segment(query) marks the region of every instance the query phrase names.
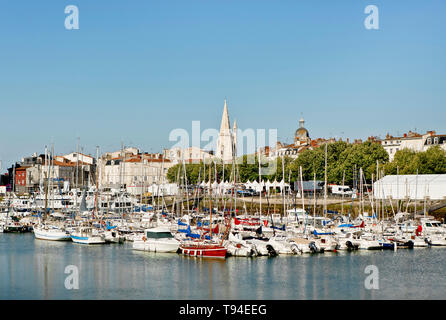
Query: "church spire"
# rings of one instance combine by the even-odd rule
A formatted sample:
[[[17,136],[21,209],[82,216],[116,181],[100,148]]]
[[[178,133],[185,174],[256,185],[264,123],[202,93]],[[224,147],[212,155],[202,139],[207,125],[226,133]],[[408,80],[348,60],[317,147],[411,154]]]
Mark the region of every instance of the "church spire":
[[[224,130],[230,130],[230,125],[228,112],[227,101],[226,96],[225,98],[224,109],[223,111],[221,123],[220,130],[220,136]]]
[[[226,97],[225,99],[224,108],[221,121],[219,137],[217,143],[216,156],[226,162],[232,160],[233,150],[232,134],[230,124],[228,110],[228,105]]]

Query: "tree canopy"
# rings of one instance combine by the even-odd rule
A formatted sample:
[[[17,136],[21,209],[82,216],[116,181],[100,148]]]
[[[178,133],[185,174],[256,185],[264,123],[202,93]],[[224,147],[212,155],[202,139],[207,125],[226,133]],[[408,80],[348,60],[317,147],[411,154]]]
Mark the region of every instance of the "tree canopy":
[[[345,183],[351,186],[361,167],[366,179],[370,181],[377,168],[377,162],[380,169],[384,169],[385,174],[396,174],[398,169],[399,174],[415,174],[418,168],[418,174],[437,174],[446,173],[446,152],[437,146],[429,148],[426,152],[417,152],[406,149],[397,151],[392,162],[389,162],[388,154],[379,143],[369,141],[359,144],[351,144],[341,141],[327,144],[327,179],[329,183],[342,184],[345,171]],[[274,162],[262,163],[262,168],[272,168],[268,174],[262,174],[262,180],[281,181],[284,177],[286,182],[294,182],[300,179],[300,167],[302,167],[303,180],[312,180],[316,172],[316,180],[324,180],[325,164],[325,145],[316,148],[303,151],[295,160],[288,157],[283,158],[284,163],[282,166],[282,158],[278,157]],[[237,182],[255,181],[259,179],[259,168],[258,159],[249,158],[246,155],[240,158],[236,166]],[[200,181],[209,181],[209,161],[205,164],[185,164],[187,181],[188,184],[195,184]],[[211,163],[212,181],[233,181],[234,172],[231,164],[223,164]],[[184,175],[183,164],[177,164],[168,170],[167,177],[170,182],[184,183]]]

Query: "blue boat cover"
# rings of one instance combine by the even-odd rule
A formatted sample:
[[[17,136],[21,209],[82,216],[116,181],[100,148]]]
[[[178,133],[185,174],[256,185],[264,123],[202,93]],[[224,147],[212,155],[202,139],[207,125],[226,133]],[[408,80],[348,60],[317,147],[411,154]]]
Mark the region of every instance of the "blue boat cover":
[[[117,227],[115,226],[110,226],[108,220],[106,224],[107,230],[111,230]]]
[[[332,235],[335,233],[318,233],[315,229],[313,233],[315,234],[313,235]]]

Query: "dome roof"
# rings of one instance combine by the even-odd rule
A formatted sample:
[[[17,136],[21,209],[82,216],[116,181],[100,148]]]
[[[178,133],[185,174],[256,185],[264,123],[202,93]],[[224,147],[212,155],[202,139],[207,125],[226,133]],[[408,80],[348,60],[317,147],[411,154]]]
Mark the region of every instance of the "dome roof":
[[[308,130],[303,127],[301,127],[297,129],[295,133],[295,138],[299,138],[300,139],[305,138],[303,139],[309,138],[309,134]]]

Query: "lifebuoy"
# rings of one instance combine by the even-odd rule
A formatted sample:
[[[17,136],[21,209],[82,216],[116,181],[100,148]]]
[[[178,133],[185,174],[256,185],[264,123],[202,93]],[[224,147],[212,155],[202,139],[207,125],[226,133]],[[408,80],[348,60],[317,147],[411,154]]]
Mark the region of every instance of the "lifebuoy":
[[[142,239],[144,242],[148,239],[144,236],[143,235]]]

